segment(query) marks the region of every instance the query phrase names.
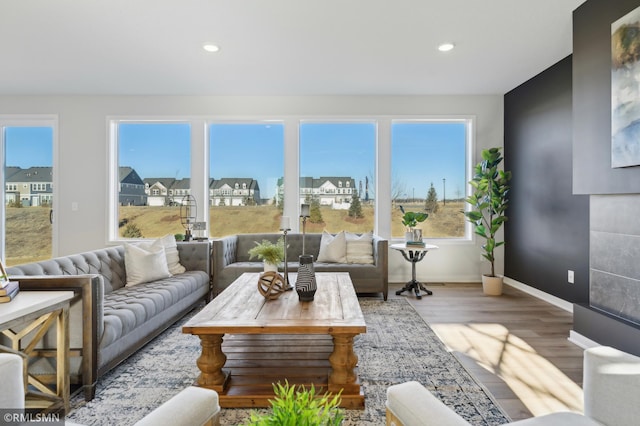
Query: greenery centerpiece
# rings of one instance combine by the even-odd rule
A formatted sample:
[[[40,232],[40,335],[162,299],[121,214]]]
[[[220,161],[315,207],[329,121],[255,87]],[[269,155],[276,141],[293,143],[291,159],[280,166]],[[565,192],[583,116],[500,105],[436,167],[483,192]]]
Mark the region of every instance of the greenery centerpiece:
[[[472,210],[463,212],[467,218],[474,226],[474,233],[486,240],[482,247],[483,251],[482,256],[490,262],[490,272],[489,277],[495,277],[495,249],[504,244],[504,241],[496,241],[496,234],[507,219],[506,212],[508,204],[509,186],[508,184],[511,178],[511,172],[497,169],[503,160],[500,148],[490,148],[482,151],[482,161],[475,166],[473,179],[469,182],[473,189],[473,193],[464,200],[471,205]],[[501,292],[501,280],[500,278],[500,294]]]
[[[278,264],[284,260],[284,240],[281,236],[276,243],[270,241],[265,239],[260,242],[255,242],[256,246],[250,249],[248,252],[251,260],[256,257],[265,263],[273,266],[277,269]]]
[[[422,241],[420,231],[420,237],[417,236],[414,231],[418,223],[424,222],[428,218],[429,214],[422,212],[417,212],[405,211],[402,205],[398,206],[403,214],[402,219],[402,224],[406,227],[407,231],[406,237],[407,241]]]
[[[271,406],[271,412],[261,416],[252,411],[248,426],[296,426],[300,425],[311,426],[336,426],[341,425],[344,415],[339,407],[340,401],[340,394],[332,395],[328,393],[318,396],[313,385],[308,389],[303,386],[290,386],[286,381],[284,385],[279,383],[273,385],[276,397],[270,400]]]

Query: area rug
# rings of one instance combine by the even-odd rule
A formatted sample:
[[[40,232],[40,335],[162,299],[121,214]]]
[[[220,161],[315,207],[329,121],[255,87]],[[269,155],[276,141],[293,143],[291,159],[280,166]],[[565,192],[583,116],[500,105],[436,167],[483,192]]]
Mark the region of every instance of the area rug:
[[[386,390],[390,385],[412,380],[420,382],[444,402],[473,425],[498,425],[506,423],[509,419],[486,391],[474,379],[444,345],[409,303],[403,299],[386,301],[361,299],[360,302],[367,326],[367,333],[357,337],[354,346],[359,359],[358,372],[365,394],[365,410],[345,410],[345,425],[384,425]],[[72,409],[67,420],[87,425],[112,425],[125,426],[133,424],[184,388],[192,384],[199,372],[194,362],[200,353],[199,338],[181,333],[181,325],[192,316],[192,312],[119,366],[98,381],[95,399],[86,403],[80,394],[72,399]],[[250,409],[222,409],[221,425],[241,425],[249,418]]]

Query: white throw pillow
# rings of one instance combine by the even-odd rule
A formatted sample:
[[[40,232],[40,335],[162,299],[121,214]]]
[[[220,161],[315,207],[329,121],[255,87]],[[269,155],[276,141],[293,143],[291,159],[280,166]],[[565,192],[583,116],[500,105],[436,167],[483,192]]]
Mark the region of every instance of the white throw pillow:
[[[164,247],[166,257],[167,265],[169,272],[173,275],[184,273],[186,269],[180,262],[175,236],[172,234],[168,234],[160,239]]]
[[[346,232],[346,253],[347,263],[356,264],[374,264],[373,251],[373,232],[365,233],[360,236],[354,233]]]
[[[317,262],[336,263],[346,263],[346,239],[344,231],[342,231],[334,236],[324,230],[321,239],[320,247]]]
[[[152,243],[143,243],[133,244],[125,243],[124,247],[125,251],[126,286],[131,286],[172,276],[168,269],[164,247],[161,240],[157,240]]]

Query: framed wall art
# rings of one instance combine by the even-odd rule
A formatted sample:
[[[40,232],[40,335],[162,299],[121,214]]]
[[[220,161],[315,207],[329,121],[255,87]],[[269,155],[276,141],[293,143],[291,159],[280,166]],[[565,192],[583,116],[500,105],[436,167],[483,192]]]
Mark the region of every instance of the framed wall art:
[[[611,24],[611,132],[611,160],[612,168],[626,167],[640,165],[640,6]]]

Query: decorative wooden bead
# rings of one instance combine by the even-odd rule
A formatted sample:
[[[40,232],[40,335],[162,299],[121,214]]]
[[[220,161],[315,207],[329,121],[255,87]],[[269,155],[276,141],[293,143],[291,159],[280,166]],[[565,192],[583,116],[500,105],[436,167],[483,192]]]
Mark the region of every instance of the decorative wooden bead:
[[[268,300],[274,300],[278,298],[285,290],[285,285],[283,276],[282,276],[276,272],[271,271],[261,274],[258,283],[258,289],[261,295],[263,296]]]

